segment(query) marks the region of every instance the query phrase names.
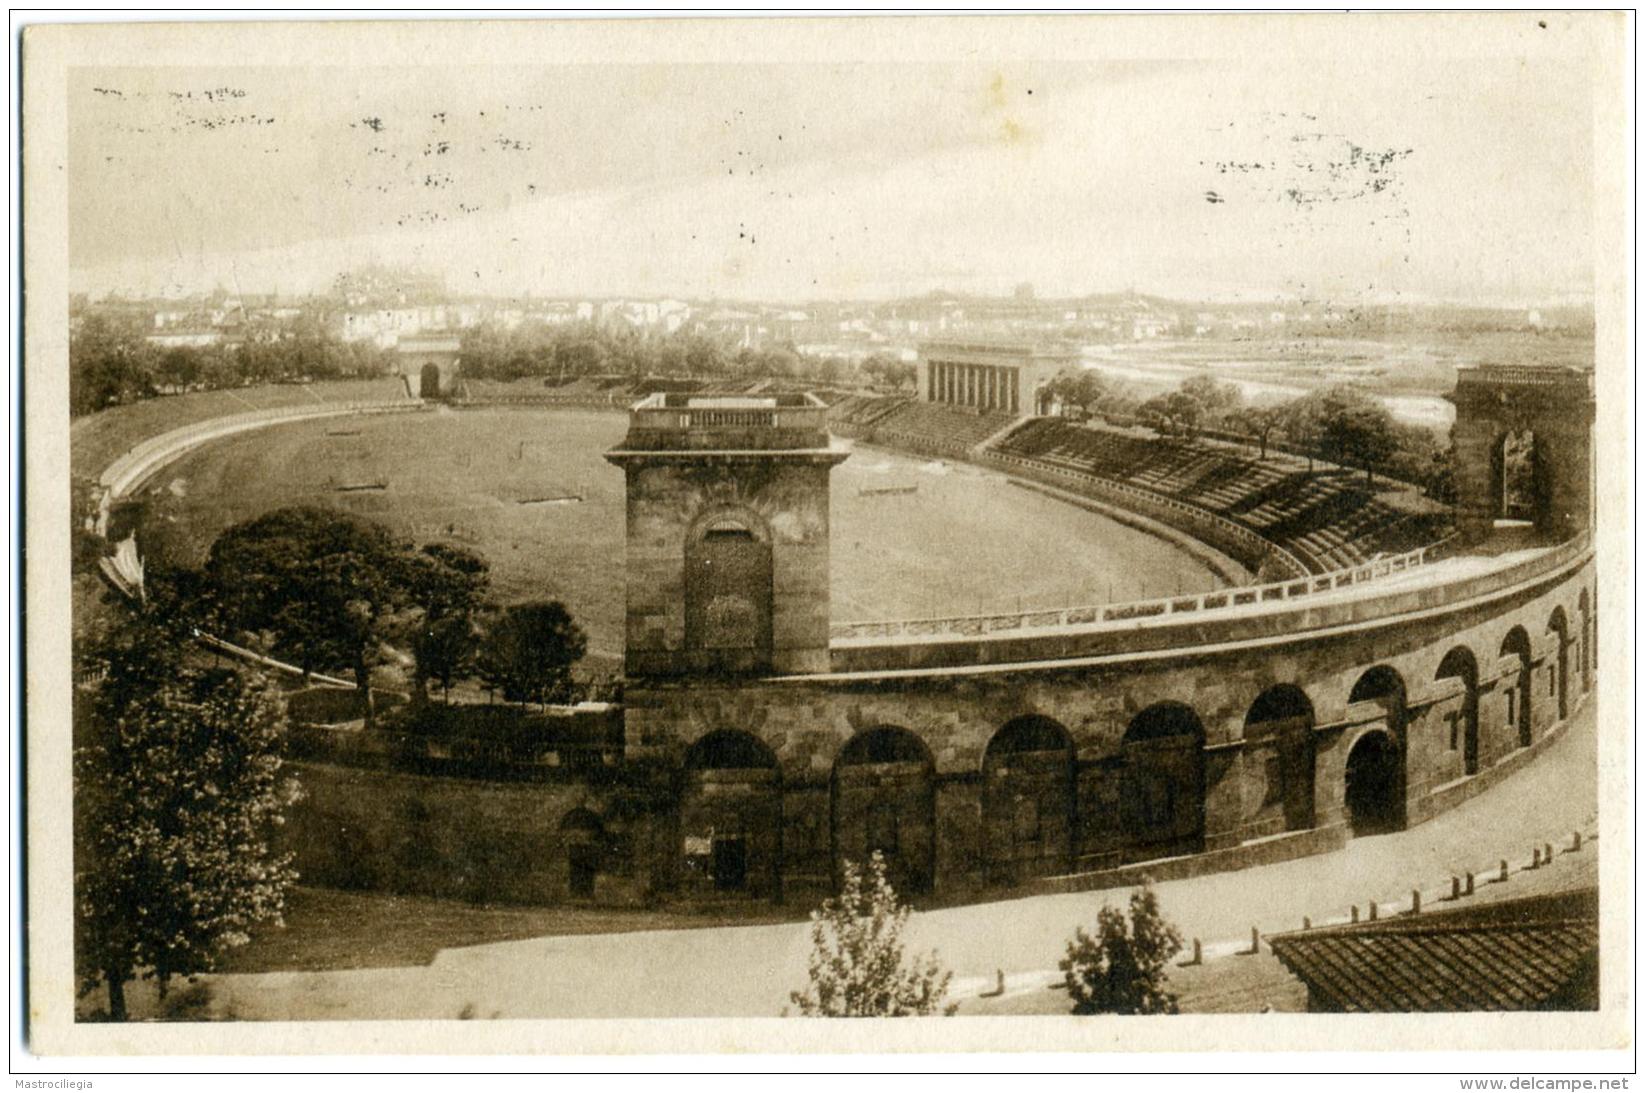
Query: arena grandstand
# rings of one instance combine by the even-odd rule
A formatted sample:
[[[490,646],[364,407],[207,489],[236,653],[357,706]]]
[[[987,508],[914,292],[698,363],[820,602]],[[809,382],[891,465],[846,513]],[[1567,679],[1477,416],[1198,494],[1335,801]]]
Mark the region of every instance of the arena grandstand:
[[[1251,450],[1221,440],[1168,438],[1143,427],[1120,429],[1097,423],[1080,424],[1057,417],[1019,418],[891,397],[855,396],[831,408],[835,432],[896,449],[960,459],[992,453],[1157,494],[1237,523],[1289,552],[1314,573],[1350,568],[1380,556],[1414,549],[1445,537],[1448,509],[1427,500],[1415,487],[1385,479],[1369,487],[1359,472],[1277,451],[1259,459]]]

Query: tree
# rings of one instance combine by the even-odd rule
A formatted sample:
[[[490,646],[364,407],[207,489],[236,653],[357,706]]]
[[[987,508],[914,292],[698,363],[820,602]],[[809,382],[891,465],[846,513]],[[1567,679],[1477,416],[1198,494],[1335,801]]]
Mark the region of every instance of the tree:
[[[1179,386],[1179,390],[1199,403],[1206,417],[1219,418],[1236,411],[1243,403],[1243,394],[1237,386],[1217,381],[1211,375],[1197,375],[1184,380]]]
[[[1098,373],[1091,369],[1082,369],[1077,372],[1058,374],[1048,386],[1050,393],[1065,405],[1075,407],[1083,414],[1088,416],[1107,400],[1110,394],[1109,386]]]
[[[475,619],[489,580],[489,566],[480,555],[457,545],[432,542],[411,558],[407,577],[410,596],[415,605],[409,627],[409,642],[415,665],[415,692],[419,699],[425,697],[427,680],[438,682],[448,694],[453,680],[463,674],[471,663],[478,646]]]
[[[352,671],[364,699],[368,722],[372,716],[370,669],[382,656],[384,640],[393,629],[395,611],[406,603],[407,561],[411,549],[380,525],[330,510],[308,507],[280,509],[227,530],[212,546],[206,567],[226,618],[236,629],[271,632],[274,652],[296,663],[305,672],[328,668]]]
[[[506,700],[547,702],[570,697],[572,666],[586,653],[586,635],[560,601],[516,604],[493,616],[484,631],[477,660],[478,673],[489,686],[501,689]]]
[[[1177,997],[1164,987],[1167,964],[1183,948],[1180,932],[1160,915],[1157,897],[1151,885],[1146,883],[1129,898],[1129,925],[1125,914],[1105,904],[1099,911],[1095,937],[1078,927],[1059,966],[1076,1015],[1105,1013],[1124,1014],[1176,1014]]]
[[[1205,406],[1192,395],[1179,390],[1152,397],[1141,405],[1140,412],[1155,419],[1167,430],[1180,433],[1191,438],[1195,436],[1205,416]]]
[[[1276,407],[1246,407],[1235,410],[1227,419],[1239,432],[1259,442],[1259,459],[1266,460],[1268,453],[1268,446],[1271,435],[1281,426],[1282,418],[1281,411]]]
[[[869,860],[867,875],[854,863],[846,862],[840,896],[826,900],[811,916],[812,949],[807,990],[791,992],[790,999],[803,1016],[836,1017],[883,1017],[953,1015],[958,1004],[943,1006],[953,973],[942,968],[934,952],[924,957],[906,958],[902,935],[912,909],[900,900],[887,878],[884,858],[877,850]]]
[[[1373,471],[1393,454],[1397,446],[1392,416],[1383,405],[1353,388],[1339,385],[1326,391],[1321,402],[1321,444],[1334,461],[1342,465],[1357,464],[1365,469],[1368,483],[1373,480]]]
[[[253,924],[280,918],[294,876],[288,855],[273,854],[268,837],[299,793],[295,780],[282,774],[280,752],[285,726],[284,709],[262,681],[227,670],[194,668],[181,661],[181,633],[161,622],[141,621],[101,652],[108,673],[93,694],[74,749],[76,970],[81,995],[106,984],[110,1019],[126,1020],[125,984],[139,976],[159,979],[162,991],[173,978],[210,971],[222,951],[245,942]]]

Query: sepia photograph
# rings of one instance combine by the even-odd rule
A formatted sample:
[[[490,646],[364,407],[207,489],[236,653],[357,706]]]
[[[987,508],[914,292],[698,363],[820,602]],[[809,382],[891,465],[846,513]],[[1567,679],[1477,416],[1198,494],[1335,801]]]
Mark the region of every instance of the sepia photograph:
[[[36,1053],[490,1051],[1243,1051],[1633,1048],[1631,17],[1617,13],[1506,13],[37,24],[22,31],[29,1017]]]

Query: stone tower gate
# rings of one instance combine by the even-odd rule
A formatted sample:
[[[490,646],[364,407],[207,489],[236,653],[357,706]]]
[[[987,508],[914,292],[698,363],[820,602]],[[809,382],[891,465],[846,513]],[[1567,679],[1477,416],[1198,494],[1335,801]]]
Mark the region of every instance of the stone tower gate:
[[[1503,447],[1510,434],[1530,433],[1530,517],[1539,533],[1552,538],[1567,538],[1592,526],[1592,430],[1595,413],[1592,372],[1570,368],[1525,366],[1477,366],[1459,368],[1457,387],[1449,397],[1458,410],[1453,435],[1456,444],[1458,528],[1472,540],[1489,535],[1495,520],[1505,516],[1507,461]]]
[[[848,454],[831,446],[823,403],[808,395],[724,398],[658,393],[633,407],[627,437],[605,457],[625,470],[627,485],[627,594],[625,670],[630,678],[706,675],[792,674],[822,672],[829,669],[829,474]]]

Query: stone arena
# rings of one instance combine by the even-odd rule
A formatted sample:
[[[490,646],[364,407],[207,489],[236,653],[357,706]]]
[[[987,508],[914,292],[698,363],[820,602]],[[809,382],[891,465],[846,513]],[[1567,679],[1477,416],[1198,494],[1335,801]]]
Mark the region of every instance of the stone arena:
[[[1536,759],[1593,691],[1597,596],[1592,548],[1592,374],[1566,369],[1464,367],[1453,395],[1460,466],[1456,534],[1440,540],[1338,471],[1314,472],[1035,415],[1056,357],[979,345],[930,347],[914,399],[716,392],[655,393],[632,404],[605,393],[536,395],[536,404],[628,413],[628,433],[605,457],[625,475],[623,701],[611,708],[565,712],[593,723],[607,743],[596,766],[491,754],[484,769],[370,740],[364,730],[305,731],[297,762],[306,793],[284,834],[305,883],[530,902],[775,901],[807,905],[833,888],[842,863],[884,853],[900,889],[931,903],[965,901],[1004,891],[1074,891],[1235,868],[1336,849],[1358,835],[1420,825]],[[841,624],[830,619],[831,471],[853,454],[848,442],[978,465],[1151,534],[1221,573],[1223,587],[1148,601]],[[463,381],[445,344],[409,363],[402,398],[301,404],[209,418],[136,443],[101,470],[102,520],[175,460],[234,434],[322,416],[416,412],[436,397],[455,405],[507,405],[512,395]],[[1503,444],[1509,432],[1534,434],[1531,513],[1507,512]],[[109,581],[126,589],[141,580],[141,559],[129,549],[103,562]]]

